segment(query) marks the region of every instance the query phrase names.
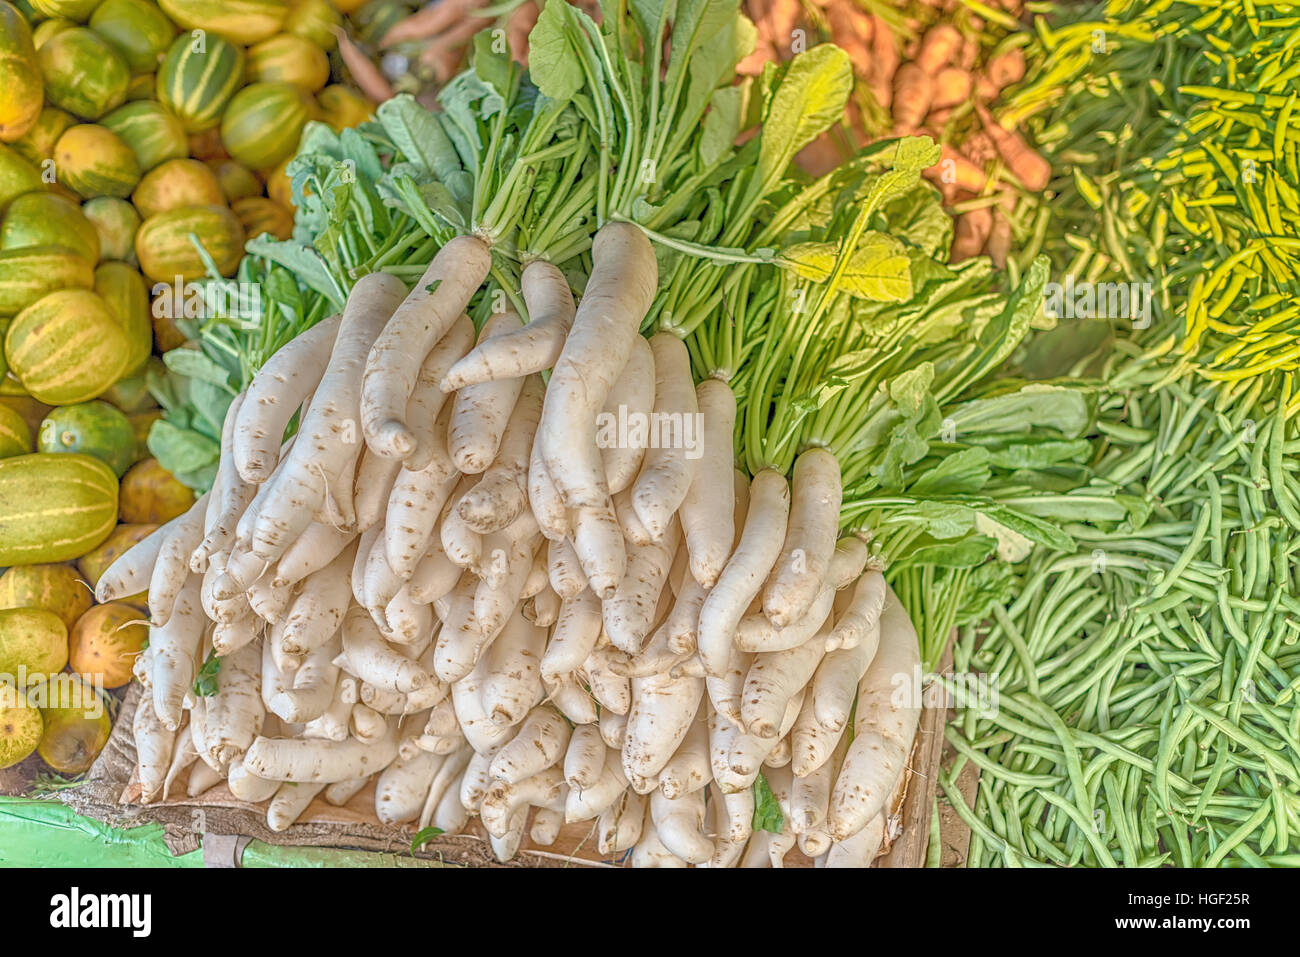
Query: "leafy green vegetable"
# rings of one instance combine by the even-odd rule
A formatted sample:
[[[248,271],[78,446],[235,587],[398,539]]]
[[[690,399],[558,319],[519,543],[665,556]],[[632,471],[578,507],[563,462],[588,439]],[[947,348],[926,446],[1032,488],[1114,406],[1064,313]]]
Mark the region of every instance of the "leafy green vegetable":
[[[755,831],[765,831],[779,834],[784,828],[785,820],[776,797],[764,775],[760,773],[753,783],[754,801],[754,809],[752,826]]]
[[[210,651],[196,675],[192,690],[195,695],[201,697],[213,697],[219,689],[219,677],[222,661],[214,651]]]

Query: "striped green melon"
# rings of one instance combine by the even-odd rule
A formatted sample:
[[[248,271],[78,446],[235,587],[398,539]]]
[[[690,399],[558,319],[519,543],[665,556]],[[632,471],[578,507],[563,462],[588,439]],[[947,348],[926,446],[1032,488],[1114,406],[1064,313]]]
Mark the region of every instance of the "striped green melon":
[[[244,54],[241,49],[220,36],[209,34],[198,37],[183,33],[171,44],[158,70],[156,79],[158,100],[180,118],[186,131],[193,133],[213,128],[220,122],[223,111],[242,84],[244,69]]]
[[[56,18],[43,21],[36,25],[33,31],[33,40],[35,48],[39,51],[48,41],[58,34],[77,27],[76,22],[65,18]]]
[[[299,88],[287,83],[253,83],[238,92],[231,101],[222,119],[221,128],[222,139],[232,158],[253,169],[269,169],[294,154],[314,104],[309,95]]]
[[[89,261],[68,248],[60,246],[34,246],[0,251],[0,316],[13,316],[53,291],[69,288],[92,289],[94,282],[94,269]]]
[[[126,335],[107,303],[95,292],[84,290],[62,290],[50,294],[25,309],[14,318],[5,336],[5,352],[11,372],[34,398],[51,405],[64,405],[96,398],[125,373],[129,349]]]
[[[129,421],[124,413],[106,402],[96,400],[53,409],[40,425],[37,438],[37,451],[60,454],[77,453],[91,455],[108,465],[119,479],[135,461],[135,437]]]
[[[137,234],[136,251],[141,269],[147,277],[157,282],[189,281],[206,275],[206,267],[190,237],[196,238],[212,258],[223,276],[233,276],[243,254],[244,234],[243,228],[235,214],[225,206],[208,205],[177,208],[147,219]]]
[[[75,118],[67,112],[54,107],[46,106],[41,112],[35,123],[24,136],[11,144],[11,148],[17,152],[34,165],[39,166],[44,160],[52,158],[55,143],[65,130],[76,122]]]
[[[64,18],[80,23],[85,22],[99,4],[100,0],[30,0],[31,5],[36,12],[48,18]]]
[[[242,199],[231,204],[231,208],[243,225],[247,238],[255,238],[267,232],[279,240],[287,240],[292,237],[294,222],[293,212],[271,199],[259,196]]]
[[[61,182],[86,199],[101,196],[123,198],[129,196],[140,178],[141,172],[134,151],[120,136],[105,127],[93,124],[79,124],[68,129],[57,141],[54,158],[57,172]]]
[[[30,428],[22,416],[16,410],[0,404],[0,459],[32,452],[32,437]]]
[[[333,50],[337,44],[335,30],[342,27],[342,17],[330,0],[295,0],[284,24],[284,32],[306,38],[322,49],[328,51]]]
[[[236,43],[247,45],[261,41],[279,32],[289,12],[287,0],[160,0],[159,5],[170,18],[188,30],[200,29],[227,37]]]
[[[374,115],[374,105],[360,94],[343,85],[335,84],[326,87],[318,93],[316,97],[322,120],[338,133],[349,127],[354,127],[365,121],[372,119]]]
[[[134,206],[126,200],[112,197],[98,197],[83,203],[82,212],[95,227],[100,241],[101,255],[105,260],[131,261],[134,257],[134,239],[142,220]]]
[[[16,150],[4,144],[0,144],[0,212],[4,211],[11,201],[23,194],[45,188],[38,169]]]
[[[51,192],[31,192],[20,196],[11,203],[0,225],[0,248],[5,250],[50,245],[68,247],[93,264],[100,259],[99,239],[96,228],[86,217],[75,202]]]
[[[52,104],[86,119],[97,119],[125,101],[130,80],[130,73],[124,60],[105,40],[88,28],[77,27],[59,33],[47,41],[38,51],[38,58],[45,81],[46,96]]]
[[[151,73],[156,70],[159,62],[176,33],[174,25],[155,5],[147,0],[104,0],[96,8],[89,21],[89,26],[113,46],[124,59],[132,73]]]
[[[142,277],[137,269],[123,262],[104,262],[94,272],[94,289],[105,302],[124,332],[127,342],[127,356],[124,375],[134,375],[144,367],[152,351],[153,333],[150,293]]]
[[[252,171],[231,159],[208,161],[217,178],[226,202],[233,203],[241,199],[262,195],[263,185]]]
[[[5,3],[0,3],[0,141],[11,142],[25,135],[36,122],[43,105],[43,81],[29,24],[17,10]]]
[[[144,219],[184,206],[221,205],[225,200],[215,173],[205,164],[198,160],[185,158],[167,161],[152,170],[141,179],[132,196],[132,201]]]
[[[104,117],[100,123],[121,137],[133,150],[141,170],[147,172],[166,160],[187,157],[188,147],[185,128],[181,120],[158,102],[151,100],[142,100],[125,104]]]
[[[110,467],[89,455],[32,453],[0,460],[0,565],[12,566],[73,560],[93,550],[107,538],[117,523],[118,483]]]
[[[281,34],[251,47],[248,52],[248,76],[252,82],[286,82],[299,87],[309,93],[314,93],[324,87],[330,76],[329,59],[325,51],[307,38],[290,34]]]

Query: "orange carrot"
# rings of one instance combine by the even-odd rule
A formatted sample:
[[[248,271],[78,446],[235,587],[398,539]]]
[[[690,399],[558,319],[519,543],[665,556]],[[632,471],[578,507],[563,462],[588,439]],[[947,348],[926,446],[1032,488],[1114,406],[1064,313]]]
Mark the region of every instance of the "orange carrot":
[[[435,36],[453,26],[465,16],[471,8],[480,5],[472,0],[435,0],[415,13],[399,21],[386,31],[379,44],[382,49],[402,42],[425,39]]]
[[[375,102],[382,102],[394,97],[394,91],[390,83],[379,69],[352,41],[342,29],[336,28],[335,31],[338,41],[339,54],[357,86],[368,98]]]
[[[1012,240],[1011,226],[1009,221],[1000,210],[993,213],[992,227],[984,250],[998,268],[1004,268],[1010,251]]]
[[[949,24],[939,24],[930,28],[926,33],[916,60],[917,65],[929,75],[934,76],[945,66],[949,65],[962,44],[962,36],[956,28]]]
[[[978,255],[984,248],[993,227],[993,214],[990,208],[983,207],[961,214],[956,218],[954,226],[954,238],[950,253],[950,262],[955,264]]]
[[[1024,54],[1022,50],[1018,48],[1006,52],[991,59],[986,66],[985,71],[990,83],[999,91],[1023,79],[1025,74],[1026,67]]]
[[[886,111],[891,108],[894,72],[898,69],[899,57],[893,34],[886,21],[873,13],[872,50],[871,70],[869,86],[878,104]]]
[[[1027,145],[1019,135],[1003,128],[993,119],[984,106],[977,104],[976,109],[985,131],[990,136],[1011,173],[1031,192],[1044,190],[1051,178],[1051,167],[1049,162]]]
[[[930,109],[941,109],[958,105],[969,99],[972,89],[972,80],[969,72],[959,67],[952,66],[941,69],[935,78],[934,91]]]
[[[935,89],[935,79],[915,63],[910,62],[902,65],[895,74],[893,86],[893,114],[896,131],[901,134],[914,132],[929,111]]]

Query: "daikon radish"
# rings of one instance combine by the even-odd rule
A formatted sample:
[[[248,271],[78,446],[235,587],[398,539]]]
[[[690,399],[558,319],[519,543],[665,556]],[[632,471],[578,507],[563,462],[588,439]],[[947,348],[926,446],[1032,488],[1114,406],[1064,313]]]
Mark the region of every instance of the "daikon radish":
[[[246,394],[241,392],[230,404],[223,422],[217,473],[214,482],[208,510],[210,517],[205,523],[202,540],[189,556],[190,569],[194,572],[202,572],[213,553],[227,549],[233,543],[237,522],[255,495],[256,486],[244,480],[239,473],[234,456],[235,423]]]
[[[430,787],[443,760],[441,756],[418,750],[409,760],[399,757],[380,773],[376,783],[375,802],[376,815],[381,823],[392,825],[416,820],[422,811]]]
[[[283,468],[273,480],[274,488],[259,513],[249,542],[252,552],[267,561],[276,561],[294,539],[306,529],[324,499],[326,489],[336,484],[347,463],[359,453],[361,438],[357,425],[362,386],[360,374],[372,345],[397,306],[404,291],[401,281],[385,273],[371,273],[358,280],[349,296],[328,365],[308,407]]]
[[[560,541],[570,534],[570,524],[566,507],[541,458],[541,442],[535,438],[530,452],[527,481],[528,501],[544,536],[553,541]]]
[[[860,831],[884,809],[889,796],[904,771],[921,713],[921,701],[898,701],[898,687],[909,688],[921,665],[916,631],[891,589],[881,614],[879,649],[859,684],[854,726],[854,737],[835,782],[828,813],[828,829],[833,839],[840,843]]]
[[[698,424],[698,403],[691,375],[689,354],[681,339],[670,333],[660,332],[649,341],[655,357],[655,403],[651,437],[640,471],[632,490],[632,501],[638,517],[654,541],[662,540],[693,482],[700,454],[702,437]]]
[[[687,862],[673,854],[663,843],[658,835],[653,822],[650,818],[650,811],[647,807],[647,818],[643,825],[641,838],[634,848],[631,857],[631,867],[636,868],[684,868],[690,866]]]
[[[883,576],[879,571],[873,569],[862,574],[854,585],[849,604],[837,618],[827,645],[828,652],[843,648],[850,649],[856,647],[860,641],[873,634],[878,638],[876,628],[884,602],[886,586]]]
[[[712,676],[721,676],[726,669],[731,655],[733,636],[747,608],[756,596],[780,554],[786,531],[790,505],[790,489],[783,476],[771,468],[758,472],[751,484],[747,517],[736,549],[701,606],[697,635],[699,653],[706,671]]]
[[[492,777],[513,785],[557,763],[565,754],[570,738],[569,726],[558,712],[549,707],[541,706],[532,710],[520,725],[518,733],[494,757],[489,770]]]
[[[137,763],[141,792],[140,799],[142,804],[149,804],[158,799],[161,794],[166,777],[176,736],[174,731],[168,729],[155,713],[151,695],[140,694],[133,718],[132,729],[137,751]]]
[[[258,804],[272,798],[280,787],[281,782],[271,781],[256,776],[246,770],[241,757],[232,762],[227,773],[226,784],[232,795],[239,800],[252,804]]]
[[[611,496],[630,488],[640,469],[650,439],[649,428],[655,400],[655,377],[654,354],[649,342],[639,335],[632,343],[628,358],[613,384],[602,408],[596,438]]]
[[[184,700],[194,680],[200,648],[206,624],[199,598],[200,577],[190,574],[176,597],[171,615],[165,627],[150,627],[149,639],[152,656],[152,693],[154,712],[165,728],[174,733],[180,726]]]
[[[412,600],[422,603],[431,604],[449,594],[460,579],[462,570],[447,558],[438,536],[434,536],[421,560],[416,566],[408,585]]]
[[[626,776],[656,779],[682,743],[694,723],[704,695],[704,681],[694,677],[674,678],[661,674],[631,680],[632,700],[622,748],[622,760]]]
[[[526,812],[529,806],[547,807],[557,811],[562,810],[568,789],[561,771],[558,767],[552,766],[517,783],[510,783],[497,779],[489,787],[480,806],[480,815],[485,828],[493,837],[504,838],[510,829],[510,822],[519,811]]]
[[[616,855],[635,847],[641,835],[644,822],[646,803],[645,797],[629,790],[625,792],[599,816],[597,826],[597,849],[601,855]]]
[[[343,647],[353,674],[362,680],[389,690],[406,693],[422,688],[434,679],[419,664],[390,647],[363,609],[354,606],[345,614],[342,630]]]
[[[609,221],[596,234],[592,247],[593,267],[567,339],[552,372],[538,432],[543,462],[559,493],[570,508],[609,508],[609,490],[596,440],[596,415],[603,407],[616,378],[628,360],[641,321],[648,310],[656,290],[658,273],[653,248],[637,225]]]
[[[198,546],[203,536],[203,521],[209,496],[205,493],[174,523],[170,525],[171,531],[161,545],[148,586],[148,599],[151,624],[160,627],[166,625],[179,592],[190,576],[190,556]]]
[[[278,463],[285,431],[294,414],[319,384],[327,367],[341,323],[341,317],[331,317],[314,325],[282,347],[263,364],[248,387],[234,423],[234,461],[239,474],[245,482],[256,485],[266,481]]]
[[[523,377],[484,382],[462,388],[454,396],[447,435],[447,451],[452,461],[461,472],[468,474],[482,474],[496,457],[514,408],[521,393]],[[521,329],[519,317],[511,310],[491,315],[480,330],[479,343]]]
[[[355,559],[354,548],[350,546],[342,551],[324,568],[314,573],[306,579],[288,609],[284,619],[282,646],[289,654],[303,655],[325,645],[338,632],[350,602],[349,573]]]
[[[570,787],[565,800],[565,820],[569,823],[594,819],[613,804],[627,788],[627,781],[621,769],[619,754],[611,749],[606,754],[605,761],[600,774],[594,783],[585,788]]]
[[[859,576],[867,558],[867,548],[857,537],[849,536],[842,540],[835,548],[824,580],[819,587],[816,597],[802,617],[783,627],[776,627],[765,615],[751,614],[742,619],[737,627],[734,640],[737,646],[746,651],[759,652],[773,652],[793,648],[803,643],[826,624],[833,607],[836,590]],[[824,645],[830,641],[829,631],[823,637]]]
[[[570,514],[574,532],[572,543],[589,588],[603,600],[612,596],[627,573],[627,557],[623,533],[610,501],[598,506],[578,508]]]
[[[597,717],[596,703],[591,696],[573,675],[567,675],[546,683],[549,698],[572,724],[579,725],[595,724]]]
[[[734,393],[724,381],[708,378],[696,390],[698,410],[703,420],[703,430],[699,437],[701,453],[689,488],[680,506],[679,516],[690,560],[690,570],[696,581],[706,589],[713,587],[731,555],[736,529],[731,517],[734,509],[734,491],[732,486],[719,478],[733,471],[733,435],[736,413]]]
[[[198,797],[218,784],[224,782],[225,778],[222,773],[214,770],[201,761],[191,767],[186,786],[186,796],[190,798]]]
[[[824,866],[830,868],[862,868],[869,867],[879,853],[884,840],[885,828],[884,813],[877,815],[860,830],[841,841],[833,842],[826,853]]]
[[[207,699],[206,736],[207,749],[224,769],[243,755],[258,733],[264,718],[263,703],[260,696],[261,664],[261,650],[251,643],[222,658],[216,693]]]
[[[669,799],[657,790],[648,797],[652,818],[659,839],[672,854],[690,864],[701,864],[708,861],[714,854],[714,844],[703,833],[705,806],[703,791],[688,792],[677,799]]]
[[[546,632],[525,621],[516,609],[497,638],[488,647],[485,653],[486,673],[481,685],[482,704],[491,721],[498,726],[509,728],[521,722],[535,705],[541,701],[545,694],[539,671],[540,660],[546,641]]]
[[[309,652],[294,674],[291,687],[285,688],[274,695],[269,703],[269,709],[283,720],[292,723],[305,723],[320,717],[330,707],[339,678],[339,669],[334,663],[334,659],[341,649],[341,639],[337,634],[330,640]]]
[[[762,738],[774,737],[791,699],[806,686],[825,655],[825,632],[820,632],[800,645],[786,651],[756,654],[747,674],[743,694],[741,712],[743,725],[750,734]]]
[[[876,654],[879,636],[879,626],[877,622],[855,647],[831,652],[819,664],[811,686],[814,714],[819,725],[828,732],[840,732],[846,727],[857,693],[858,684]]]
[[[614,645],[630,655],[640,651],[653,626],[655,614],[678,545],[678,525],[673,521],[659,543],[633,547],[627,550],[627,570],[617,589],[602,603],[602,619],[605,630]]]
[[[454,325],[487,274],[491,260],[488,244],[475,236],[459,236],[444,244],[410,293],[393,312],[382,332],[375,340],[365,364],[360,403],[361,426],[368,447],[380,455],[403,459],[415,450],[415,438],[406,423],[406,411],[424,359]]]
[[[284,782],[278,788],[267,811],[267,824],[271,830],[278,833],[287,830],[302,814],[314,799],[323,789],[325,785],[318,783],[306,783]]]
[[[575,313],[573,298],[567,280],[557,267],[543,260],[535,260],[526,265],[521,275],[520,288],[531,321],[521,329],[481,342],[449,370],[441,385],[444,392],[451,392],[476,383],[520,377],[551,368],[559,357]]]
[[[404,465],[400,470],[391,489],[383,522],[385,554],[389,566],[402,581],[409,580],[416,566],[428,550],[437,533],[436,526],[445,505],[459,482],[460,477],[439,445],[425,468],[419,471],[411,471]]]
[[[763,590],[763,612],[774,627],[784,628],[806,615],[827,576],[831,558],[835,549],[842,495],[839,462],[832,453],[823,448],[810,448],[796,459],[793,472],[790,514],[784,543]]]
[[[457,503],[459,517],[477,533],[486,534],[502,529],[514,522],[528,505],[528,475],[529,459],[540,415],[545,388],[539,376],[530,376],[523,380],[517,400],[506,424],[496,455],[479,480]]]
[[[475,327],[467,315],[462,314],[426,356],[421,365],[413,391],[407,405],[405,422],[414,443],[413,451],[405,457],[403,464],[409,471],[422,471],[440,450],[445,454],[447,437],[446,423],[451,417],[442,415],[447,396],[439,386],[447,371],[474,346]]]
[[[314,523],[288,548],[275,567],[273,581],[279,586],[296,584],[325,567],[357,540],[357,533]]]
[[[462,746],[447,754],[441,762],[426,795],[416,826],[421,829],[430,826],[440,803],[455,788],[468,765],[473,752],[470,748]]]

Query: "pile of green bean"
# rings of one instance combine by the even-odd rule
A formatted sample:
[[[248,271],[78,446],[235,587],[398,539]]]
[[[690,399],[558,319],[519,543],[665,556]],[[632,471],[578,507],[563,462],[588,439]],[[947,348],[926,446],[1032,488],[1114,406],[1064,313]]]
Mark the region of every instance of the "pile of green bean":
[[[946,731],[958,759],[941,777],[941,789],[974,831],[968,866],[1300,866],[1300,629],[1300,601],[1292,556],[1300,546],[1300,483],[1296,475],[1300,435],[1288,413],[1291,377],[1260,377],[1234,391],[1198,378],[1169,381],[1169,362],[1119,342],[1102,400],[1092,482],[1145,502],[1131,521],[1068,527],[1080,549],[1069,556],[1040,549],[1019,568],[1012,599],[994,604],[984,623],[960,629],[954,670],[997,676],[996,708],[961,711]],[[965,804],[954,782],[968,761],[979,767],[980,783],[973,809]]]

